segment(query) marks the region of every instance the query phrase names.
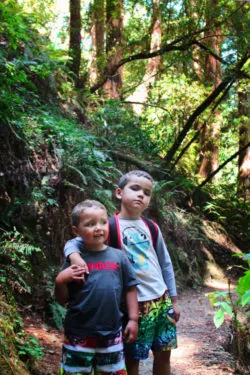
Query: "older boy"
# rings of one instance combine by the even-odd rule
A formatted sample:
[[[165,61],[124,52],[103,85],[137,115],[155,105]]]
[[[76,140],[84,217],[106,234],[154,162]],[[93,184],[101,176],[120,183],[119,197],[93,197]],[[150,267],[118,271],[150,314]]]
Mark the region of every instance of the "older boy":
[[[78,281],[83,279],[84,268],[78,265],[65,264],[63,269],[56,278],[55,289],[56,298],[61,303],[69,302],[64,325],[65,337],[64,341],[60,375],[79,374],[92,374],[92,367],[95,374],[126,375],[123,353],[121,322],[122,314],[120,307],[122,293],[124,292],[128,310],[129,320],[124,332],[128,343],[132,342],[137,338],[138,322],[138,307],[136,289],[137,281],[129,261],[123,252],[107,246],[105,242],[108,236],[108,220],[106,208],[99,201],[87,200],[77,205],[74,209],[72,215],[73,230],[74,234],[84,239],[84,249],[81,253],[88,266],[89,274],[85,284]]]
[[[139,330],[136,342],[125,345],[125,353],[127,370],[129,375],[139,375],[139,360],[148,358],[150,348],[154,353],[153,375],[170,375],[170,358],[171,350],[177,346],[176,335],[176,323],[179,319],[180,314],[177,305],[177,297],[174,273],[171,260],[160,230],[156,224],[158,234],[154,245],[152,238],[152,234],[146,222],[142,219],[141,214],[149,205],[153,189],[153,179],[149,174],[143,171],[131,171],[121,177],[116,192],[116,196],[121,202],[121,211],[116,215],[118,227],[118,236],[121,242],[121,247],[127,254],[135,271],[139,283],[137,287],[139,306]],[[82,245],[78,240],[74,239],[68,242],[65,247],[65,255],[69,256],[71,263],[84,265],[77,252]]]

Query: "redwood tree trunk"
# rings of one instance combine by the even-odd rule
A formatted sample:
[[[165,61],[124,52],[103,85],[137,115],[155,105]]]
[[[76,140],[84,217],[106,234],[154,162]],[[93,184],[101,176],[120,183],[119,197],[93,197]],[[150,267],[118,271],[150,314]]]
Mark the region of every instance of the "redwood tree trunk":
[[[189,31],[191,35],[199,26],[199,5],[198,5],[196,0],[184,0],[185,11],[189,20]],[[201,57],[200,48],[196,45],[195,44],[192,48],[192,61],[193,69],[199,79],[202,81],[204,77],[203,74],[202,67],[203,65]]]
[[[119,92],[122,87],[122,78],[123,68],[121,67],[113,74],[109,73],[112,69],[123,57],[123,52],[122,48],[123,40],[123,31],[124,27],[123,22],[123,0],[108,0],[106,6],[107,21],[106,26],[106,43],[107,65],[105,72],[108,73],[109,77],[103,88],[108,98],[119,98]]]
[[[213,112],[213,117],[211,121],[209,121],[207,125],[203,127],[202,132],[201,139],[200,160],[199,175],[205,178],[211,173],[218,168],[219,164],[219,151],[220,135],[221,131],[220,126],[220,112],[217,108],[217,110]],[[221,63],[211,54],[207,54],[205,62],[205,77],[206,81],[211,85],[213,90],[221,83]],[[205,34],[205,41],[207,37],[209,48],[220,57],[221,33],[220,29],[210,29]],[[208,27],[213,20],[213,11],[209,10],[209,14],[207,18],[207,23]],[[216,4],[216,0],[211,0],[211,8],[214,9]]]
[[[127,98],[127,101],[135,102],[132,105],[134,112],[140,115],[142,111],[142,105],[138,105],[137,103],[146,103],[149,93],[150,87],[152,87],[155,81],[159,68],[161,60],[161,56],[157,56],[148,60],[144,77],[143,76],[142,82],[136,89],[134,93]],[[151,36],[150,53],[160,49],[161,45],[161,35],[162,37],[161,21],[160,0],[152,0],[152,5],[153,11],[152,15]]]
[[[219,164],[219,149],[220,133],[220,129],[219,114],[215,114],[213,121],[202,128],[201,141],[201,158],[200,156],[201,161],[199,171],[199,175],[205,178],[211,173],[218,168]],[[216,118],[218,122],[215,122]]]
[[[239,101],[238,108],[240,119],[239,142],[239,148],[242,148],[250,142],[250,124],[249,120],[250,116],[250,87],[248,87],[245,92],[239,91],[238,95]],[[248,147],[239,155],[238,166],[238,192],[241,197],[246,201],[250,202],[250,147]]]
[[[70,12],[69,35],[69,54],[70,60],[68,65],[74,76],[75,83],[77,84],[79,77],[81,58],[81,17],[80,4],[81,4],[80,0],[70,0],[69,4],[70,8]]]
[[[239,128],[239,149],[249,144],[250,140],[250,120],[249,122],[250,114],[250,84],[244,79],[240,85],[239,83],[238,90],[238,100]],[[250,145],[249,147],[245,147],[244,151],[239,155],[238,164],[238,195],[244,199],[245,201],[250,202]],[[248,49],[248,55],[250,51],[249,46],[249,40],[245,36],[247,31],[244,25],[246,25],[243,18],[247,16],[241,7],[241,18],[239,22],[235,21],[235,27],[237,31],[238,40],[237,41],[239,47],[238,52],[239,56],[243,53],[244,47]],[[243,6],[243,1],[241,0],[238,2]]]
[[[91,10],[92,28],[91,27],[92,49],[92,59],[90,75],[90,81],[92,85],[101,78],[102,68],[104,64],[105,59],[104,50],[104,44],[105,22],[105,2],[102,0],[94,0]]]

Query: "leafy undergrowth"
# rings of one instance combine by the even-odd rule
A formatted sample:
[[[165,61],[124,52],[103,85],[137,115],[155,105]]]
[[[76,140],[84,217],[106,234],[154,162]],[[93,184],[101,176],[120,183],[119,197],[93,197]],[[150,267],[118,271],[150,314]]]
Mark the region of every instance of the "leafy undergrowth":
[[[250,253],[246,254],[240,254],[241,258],[246,261],[246,265],[244,268],[244,274],[238,279],[236,287],[232,289],[230,283],[227,291],[225,292],[218,291],[210,293],[209,294],[210,303],[216,310],[214,317],[214,323],[216,327],[220,327],[224,323],[227,316],[231,318],[232,345],[232,349],[239,363],[246,366],[250,356],[250,334],[249,330],[250,314]]]
[[[37,340],[32,336],[27,336],[23,329],[22,319],[21,318],[17,311],[17,307],[13,300],[10,304],[3,295],[0,299],[0,365],[1,375],[8,375],[12,374],[19,375],[29,375],[33,365],[36,360],[40,359],[43,352],[39,345]]]
[[[34,363],[32,374],[37,375],[45,375],[43,374],[52,375],[57,375],[59,372],[59,368],[61,352],[61,348],[63,337],[62,331],[52,327],[44,323],[39,315],[34,313],[28,312],[23,319],[26,334],[34,336],[39,341],[39,345],[43,348],[43,356],[39,360]]]
[[[43,353],[35,337],[26,335],[23,330],[23,324],[22,319],[18,311],[17,299],[25,293],[27,294],[31,292],[30,282],[32,277],[31,264],[30,266],[31,259],[40,249],[33,246],[26,242],[21,234],[15,230],[12,232],[4,232],[1,238],[0,245],[0,262],[1,266],[0,273],[0,291],[1,295],[0,300],[0,371],[1,375],[7,375],[11,374],[20,375],[25,375],[29,374],[35,361],[39,359]]]

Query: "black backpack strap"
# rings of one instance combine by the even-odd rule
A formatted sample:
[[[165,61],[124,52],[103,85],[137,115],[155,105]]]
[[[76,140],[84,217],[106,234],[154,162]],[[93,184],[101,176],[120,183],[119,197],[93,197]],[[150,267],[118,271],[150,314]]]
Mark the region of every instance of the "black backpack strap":
[[[122,245],[121,240],[121,235],[118,217],[118,211],[113,217],[109,218],[109,230],[108,243],[111,247],[121,249]]]
[[[156,223],[152,220],[148,218],[144,217],[141,217],[142,219],[149,229],[151,236],[152,241],[154,249],[156,248],[156,244],[158,239],[158,227]]]

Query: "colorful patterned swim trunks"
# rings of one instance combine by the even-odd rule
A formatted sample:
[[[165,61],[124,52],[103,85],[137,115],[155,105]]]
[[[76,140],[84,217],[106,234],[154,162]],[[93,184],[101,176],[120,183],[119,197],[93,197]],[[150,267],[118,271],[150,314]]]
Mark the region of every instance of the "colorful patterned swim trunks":
[[[92,370],[94,369],[94,375],[127,375],[125,367],[122,337],[122,333],[121,331],[115,336],[109,336],[108,338],[102,337],[92,337],[69,335],[64,338],[60,368],[60,375],[81,375],[92,374]]]
[[[138,360],[148,359],[149,351],[152,350],[153,352],[168,351],[177,347],[176,324],[174,317],[174,313],[171,300],[167,291],[162,296],[154,300],[139,302],[139,330],[137,339],[133,344],[124,344],[125,356]]]

